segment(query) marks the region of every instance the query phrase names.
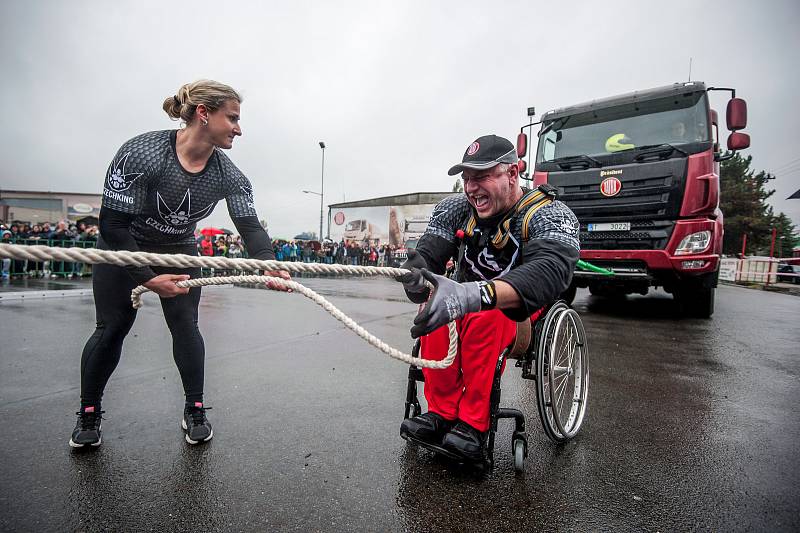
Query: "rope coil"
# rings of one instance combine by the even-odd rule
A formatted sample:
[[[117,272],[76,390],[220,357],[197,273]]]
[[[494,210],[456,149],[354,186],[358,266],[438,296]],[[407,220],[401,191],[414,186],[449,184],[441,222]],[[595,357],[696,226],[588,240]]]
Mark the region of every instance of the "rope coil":
[[[0,256],[23,260],[38,261],[52,260],[96,264],[102,263],[123,266],[131,265],[140,266],[190,267],[195,266],[239,270],[285,270],[291,272],[327,273],[369,276],[379,275],[393,277],[407,273],[406,269],[386,267],[334,265],[217,257],[190,256],[183,254],[158,254],[146,252],[115,251],[91,249],[0,244]],[[421,368],[443,369],[451,365],[457,353],[458,340],[455,322],[448,323],[449,341],[448,353],[443,360],[430,360],[412,356],[390,346],[369,332],[319,294],[298,282],[271,276],[251,275],[199,278],[176,282],[179,287],[195,287],[236,283],[260,283],[273,282],[304,295],[322,307],[360,337],[390,357]],[[131,293],[132,306],[137,309],[142,306],[141,295],[150,290],[143,286],[137,286]]]

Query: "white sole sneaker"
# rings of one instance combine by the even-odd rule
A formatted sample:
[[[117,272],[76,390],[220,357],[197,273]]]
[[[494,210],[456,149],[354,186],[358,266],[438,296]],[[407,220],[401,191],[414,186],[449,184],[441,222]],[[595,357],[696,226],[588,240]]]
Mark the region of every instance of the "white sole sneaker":
[[[209,436],[201,441],[191,440],[187,432],[185,435],[185,439],[189,444],[193,445],[197,444],[201,442],[207,442],[212,439],[213,435],[213,427],[209,435]],[[188,428],[185,419],[181,419],[181,426],[184,431],[188,431]]]
[[[79,444],[74,442],[71,437],[69,441],[69,446],[73,448],[82,448],[88,445],[83,444]],[[97,441],[99,442],[89,444],[89,446],[93,447],[97,447],[101,445],[102,443],[102,437]]]

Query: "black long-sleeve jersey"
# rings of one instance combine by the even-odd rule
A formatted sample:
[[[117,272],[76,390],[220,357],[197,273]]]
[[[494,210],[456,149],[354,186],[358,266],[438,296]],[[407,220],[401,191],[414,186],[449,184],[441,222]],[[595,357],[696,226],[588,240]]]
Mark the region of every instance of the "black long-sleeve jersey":
[[[523,190],[523,196],[512,209],[489,219],[479,219],[464,194],[449,196],[436,205],[425,233],[420,239],[417,249],[431,271],[442,274],[450,257],[457,259],[456,280],[461,281],[500,280],[510,283],[522,300],[522,308],[503,311],[510,319],[523,320],[540,308],[553,302],[569,285],[579,254],[579,223],[573,212],[564,204],[554,199],[550,190]]]
[[[270,239],[259,223],[254,206],[252,187],[249,181],[221,150],[215,148],[204,169],[195,173],[186,171],[179,162],[176,151],[177,130],[165,130],[145,133],[135,137],[123,144],[109,166],[104,184],[100,223],[101,236],[110,249],[138,250],[142,246],[150,249],[194,244],[194,232],[197,222],[210,215],[217,203],[222,199],[226,200],[230,216],[243,238],[245,246],[252,257],[265,260],[275,258]],[[156,276],[149,268],[128,268],[131,275],[141,282]]]

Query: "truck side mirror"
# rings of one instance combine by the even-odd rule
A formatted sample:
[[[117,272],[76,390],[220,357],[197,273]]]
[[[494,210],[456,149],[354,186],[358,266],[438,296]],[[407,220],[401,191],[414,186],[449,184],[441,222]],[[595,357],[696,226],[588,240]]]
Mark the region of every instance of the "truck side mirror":
[[[517,164],[518,168],[519,174],[523,174],[526,170],[527,166],[526,162],[522,159],[520,159]]]
[[[710,112],[712,128],[713,128],[713,141],[714,143],[713,150],[715,153],[719,152],[719,119],[717,111],[711,108]]]
[[[527,153],[527,147],[528,139],[526,133],[520,132],[517,137],[516,152],[519,158],[525,157]]]
[[[728,130],[734,132],[742,129],[746,127],[747,119],[747,106],[745,100],[738,98],[733,98],[727,103],[726,120]]]
[[[728,150],[735,151],[746,149],[750,146],[750,137],[748,134],[739,132],[732,132],[728,138],[727,143]]]

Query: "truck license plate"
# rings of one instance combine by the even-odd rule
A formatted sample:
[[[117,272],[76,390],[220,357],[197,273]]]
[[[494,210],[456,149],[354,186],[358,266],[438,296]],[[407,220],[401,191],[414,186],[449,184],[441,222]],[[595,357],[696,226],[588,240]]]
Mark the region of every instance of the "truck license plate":
[[[614,222],[610,223],[600,223],[588,224],[588,232],[603,231],[630,231],[631,222]]]

